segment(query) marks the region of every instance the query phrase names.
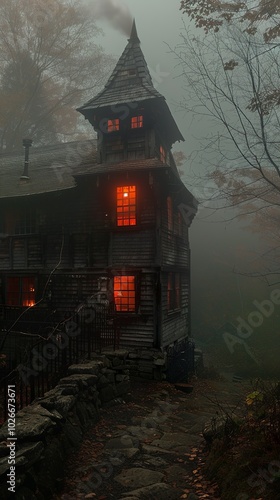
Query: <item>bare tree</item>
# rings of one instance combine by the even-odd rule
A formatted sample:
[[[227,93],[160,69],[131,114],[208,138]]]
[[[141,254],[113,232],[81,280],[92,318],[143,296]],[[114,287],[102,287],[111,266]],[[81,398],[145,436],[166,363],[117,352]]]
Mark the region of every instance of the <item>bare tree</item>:
[[[278,0],[249,0],[245,1],[237,0],[181,0],[181,10],[194,20],[196,27],[201,28],[207,33],[213,31],[218,32],[224,25],[241,23],[245,31],[249,34],[261,33],[265,43],[271,43],[272,45],[279,45],[279,39],[277,42],[280,32],[280,5]]]
[[[99,87],[111,66],[111,60],[95,42],[96,37],[100,32],[95,23],[93,16],[81,0],[49,0],[44,2],[40,0],[0,0],[0,68],[2,75],[0,86],[0,149],[12,150],[21,144],[22,136],[29,135],[39,143],[57,140],[76,133],[78,114],[74,109],[84,99],[91,95],[94,87]]]
[[[251,229],[258,231],[269,238],[273,249],[276,249],[275,235],[279,245],[280,183],[279,101],[279,47],[275,45],[273,49],[268,51],[262,36],[250,34],[239,25],[220,26],[218,33],[214,30],[203,36],[194,36],[186,28],[182,34],[182,42],[175,50],[180,72],[185,84],[185,97],[181,105],[196,116],[207,116],[214,126],[205,141],[201,153],[206,173],[201,181],[215,184],[218,189],[215,197],[219,198],[219,207],[232,206],[237,208],[240,215],[251,215]],[[270,273],[270,266],[264,274]]]

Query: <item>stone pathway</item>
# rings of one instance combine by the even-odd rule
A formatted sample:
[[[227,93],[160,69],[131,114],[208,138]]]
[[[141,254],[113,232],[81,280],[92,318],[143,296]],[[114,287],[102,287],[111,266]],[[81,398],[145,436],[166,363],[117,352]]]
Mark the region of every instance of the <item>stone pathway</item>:
[[[214,487],[201,474],[204,442],[202,431],[206,423],[213,418],[218,418],[221,407],[230,413],[237,411],[243,400],[244,387],[227,382],[215,381],[196,381],[192,394],[186,394],[177,390],[171,384],[157,382],[133,383],[129,402],[120,400],[118,404],[101,410],[101,419],[95,427],[89,430],[78,453],[69,458],[66,473],[66,480],[62,482],[61,492],[54,498],[64,500],[85,499],[110,500],[174,500],[182,498],[189,500],[209,499],[214,500],[219,498]]]

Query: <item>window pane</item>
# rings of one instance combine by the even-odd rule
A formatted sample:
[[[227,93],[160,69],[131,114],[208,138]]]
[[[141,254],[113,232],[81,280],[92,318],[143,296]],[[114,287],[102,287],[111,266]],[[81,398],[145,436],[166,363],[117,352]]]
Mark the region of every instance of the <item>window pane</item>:
[[[111,119],[113,120],[108,120],[108,129],[107,127],[108,132],[118,131],[120,128],[120,120],[118,119]]]
[[[135,312],[135,276],[122,276],[120,277],[114,277],[114,295],[116,311],[123,312]]]
[[[12,277],[7,279],[7,294],[6,301],[7,305],[11,305],[9,306],[16,305],[16,306],[20,305],[20,279],[17,277]]]
[[[29,307],[35,304],[35,277],[9,277],[7,283],[7,294],[6,301],[7,305],[20,306],[24,306]]]
[[[35,234],[37,231],[36,210],[27,209],[22,211],[23,212],[20,217],[17,221],[15,225],[15,234],[21,235],[30,234]]]
[[[22,304],[23,306],[27,306],[29,307],[34,305],[35,303],[35,281],[33,277],[26,277],[22,278]]]
[[[143,117],[142,115],[140,116],[136,116],[131,118],[131,128],[142,128],[143,126]]]
[[[164,164],[166,161],[166,152],[162,145],[160,145],[160,159]]]
[[[136,186],[125,186],[117,188],[117,226],[129,226],[136,225]]]

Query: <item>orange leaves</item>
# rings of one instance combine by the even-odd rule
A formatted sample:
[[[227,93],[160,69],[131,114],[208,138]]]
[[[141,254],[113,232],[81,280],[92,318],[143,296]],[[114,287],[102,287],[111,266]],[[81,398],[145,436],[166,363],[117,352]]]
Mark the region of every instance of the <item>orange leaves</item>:
[[[186,477],[189,486],[191,485],[193,491],[200,500],[204,499],[213,500],[219,498],[218,493],[218,488],[217,484],[208,481],[205,475],[204,466],[204,455],[201,448],[194,447],[189,451],[191,452],[184,455],[189,458],[187,459],[191,462],[196,461],[196,466],[192,470]],[[183,490],[184,492],[180,498],[188,498],[188,493],[191,491],[189,490]]]
[[[223,24],[244,23],[248,24],[247,33],[253,36],[261,29],[264,28],[263,35],[265,43],[271,42],[279,37],[280,31],[277,15],[279,16],[280,12],[279,0],[265,0],[265,8],[262,1],[256,2],[253,9],[251,3],[238,0],[233,0],[230,2],[225,2],[222,0],[182,0],[180,9],[192,19],[195,23],[196,27],[203,28],[206,33],[213,31],[217,32]],[[267,22],[261,23],[262,19]]]
[[[194,461],[197,457],[197,456],[199,449],[197,448],[193,448],[189,451],[191,451],[191,453],[186,453],[185,456],[187,456],[189,461]]]

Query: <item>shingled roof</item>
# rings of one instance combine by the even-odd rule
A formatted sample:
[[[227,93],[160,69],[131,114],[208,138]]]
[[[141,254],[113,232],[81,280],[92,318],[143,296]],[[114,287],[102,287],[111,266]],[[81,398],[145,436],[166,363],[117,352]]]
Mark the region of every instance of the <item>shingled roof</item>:
[[[23,173],[24,159],[24,150],[1,155],[0,160],[0,198],[25,196],[74,188],[76,184],[75,180],[73,176],[77,170],[81,170],[81,163],[86,168],[91,164],[96,162],[96,141],[79,141],[35,148],[30,148],[29,175],[29,180],[21,179]]]
[[[156,103],[160,103],[161,113],[161,120],[168,125],[169,133],[172,144],[177,141],[185,141],[179,130],[177,125],[164,98],[155,88],[144,56],[140,46],[140,41],[136,29],[135,20],[133,24],[130,38],[113,72],[103,90],[85,104],[77,109],[80,112],[92,123],[92,119],[93,112],[101,108],[111,108],[116,105],[140,102]]]
[[[174,183],[184,198],[193,199],[191,194],[181,181],[175,168],[163,163],[157,158],[153,158],[122,161],[118,163],[96,163],[96,140],[90,140],[64,143],[36,148],[30,148],[29,179],[21,179],[24,166],[24,150],[1,155],[0,160],[0,199],[24,197],[76,188],[78,177],[123,172],[151,171],[170,170],[173,174]]]
[[[103,90],[77,110],[83,113],[88,110],[94,109],[111,105],[136,101],[140,101],[155,98],[164,98],[154,87],[150,73],[142,51],[140,47],[140,41],[137,34],[135,22],[134,20],[130,38],[127,45],[122,54],[113,72]]]

